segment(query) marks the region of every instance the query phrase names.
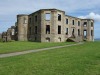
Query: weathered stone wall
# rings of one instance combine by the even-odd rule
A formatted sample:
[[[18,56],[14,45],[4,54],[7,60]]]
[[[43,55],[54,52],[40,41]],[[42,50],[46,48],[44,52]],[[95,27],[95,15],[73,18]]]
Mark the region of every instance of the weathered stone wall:
[[[7,42],[7,32],[3,32],[2,35],[3,42]]]
[[[8,28],[7,33],[7,41],[11,41],[11,28]]]
[[[27,33],[28,35],[27,31],[28,33],[28,15],[18,15],[17,18],[18,31],[18,40],[21,41],[27,41],[28,40],[27,35],[28,37]]]
[[[94,41],[94,21],[90,19],[83,19],[82,22],[83,23],[82,28],[82,33],[83,39],[85,39],[87,41]],[[86,39],[84,36],[84,30],[88,31],[87,32]],[[87,25],[85,26],[84,27],[84,22],[87,22]],[[90,31],[93,30],[93,32]],[[93,24],[92,25],[92,23],[93,23]]]
[[[41,42],[41,11],[38,11],[38,12],[30,14],[29,16],[29,20],[28,33],[28,37],[30,38],[28,38],[30,41]]]
[[[15,41],[18,41],[18,26],[16,21],[15,26],[15,30],[14,34],[15,32],[14,37]]]
[[[65,42],[68,38],[72,38],[78,42],[85,40],[88,41],[93,41],[94,39],[94,21],[90,19],[82,19],[66,15],[65,16],[65,12],[60,10],[54,9],[42,9],[40,10],[35,12],[29,15],[18,15],[17,18],[18,34],[18,40],[21,41],[27,41],[27,40],[39,42]],[[87,34],[85,37],[84,33],[84,30],[87,30]],[[84,22],[87,22],[87,26],[84,26]],[[46,16],[49,15],[50,19],[49,20],[45,19],[49,17]],[[68,23],[66,23],[66,19],[68,19]],[[60,19],[58,21],[58,19],[60,15]],[[91,27],[91,23],[93,23],[92,25]],[[61,33],[60,35],[60,31],[61,29]],[[58,27],[59,25],[59,29]],[[67,30],[68,28],[68,32]],[[25,22],[27,23],[24,23]]]
[[[68,28],[68,34],[66,35],[66,41],[68,38],[70,38],[70,37],[74,37],[76,40],[82,41],[82,27],[81,26],[82,26],[82,22],[81,22],[81,19],[73,17],[67,15],[65,16],[65,20],[68,19],[68,24],[66,24],[66,21],[65,21],[65,28]],[[74,25],[72,24],[74,19]],[[74,33],[73,33],[73,29],[74,29]],[[78,34],[78,30],[79,30],[79,34]],[[73,34],[75,35],[73,36]],[[78,22],[79,22],[79,25]],[[77,38],[79,38],[77,39]],[[65,29],[66,30],[66,29]]]
[[[62,11],[58,11],[54,9],[50,10],[42,10],[41,17],[41,32],[42,30],[41,35],[41,42],[49,42],[47,41],[52,42],[64,42],[65,40],[64,27],[64,19],[65,15],[63,14],[66,13]],[[46,34],[46,25],[50,25],[50,34]],[[46,14],[50,14],[50,20],[46,20]],[[61,34],[58,34],[58,26],[61,26]],[[58,14],[62,15],[61,16],[61,21],[58,21]]]

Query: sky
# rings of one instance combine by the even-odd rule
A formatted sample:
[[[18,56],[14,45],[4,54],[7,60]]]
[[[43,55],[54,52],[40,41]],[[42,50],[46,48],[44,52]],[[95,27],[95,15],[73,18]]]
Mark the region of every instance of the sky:
[[[4,0],[0,1],[0,33],[7,30],[9,28],[14,25],[15,25],[16,20],[17,20],[16,16],[19,14],[29,14],[34,12],[40,9],[43,9],[54,8],[62,10],[66,12],[66,15],[75,16],[75,17],[84,18],[89,18],[94,19],[95,23],[94,26],[96,27],[94,28],[95,30],[94,29],[95,34],[94,32],[95,36],[93,37],[98,38],[100,38],[100,24],[99,26],[100,22],[100,0]]]

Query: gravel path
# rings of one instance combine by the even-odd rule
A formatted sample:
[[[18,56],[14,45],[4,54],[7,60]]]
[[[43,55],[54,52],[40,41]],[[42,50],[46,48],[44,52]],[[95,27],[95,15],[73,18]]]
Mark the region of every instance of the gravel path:
[[[81,43],[67,45],[61,46],[57,46],[48,48],[44,48],[40,49],[30,50],[19,52],[10,53],[6,54],[0,54],[0,58],[3,58],[8,57],[21,55],[30,53],[42,51],[54,49],[66,47],[78,45],[83,44],[83,42],[79,42]]]

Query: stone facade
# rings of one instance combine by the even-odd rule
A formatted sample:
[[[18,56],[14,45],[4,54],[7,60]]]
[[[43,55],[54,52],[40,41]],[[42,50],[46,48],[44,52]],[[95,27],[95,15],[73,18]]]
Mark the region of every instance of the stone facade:
[[[15,38],[18,38],[15,40],[22,41],[26,41],[43,42],[60,42],[73,41],[77,42],[84,41],[94,41],[94,20],[90,19],[81,19],[76,17],[68,16],[70,15],[65,15],[65,12],[61,10],[55,9],[43,9],[39,10],[31,14],[27,15],[23,14],[19,15],[17,15],[17,21],[15,27]]]
[[[18,40],[21,41],[27,41],[28,39],[27,34],[28,36],[28,15],[17,15],[17,19],[18,31]]]
[[[15,37],[16,39],[15,34],[15,26],[11,26],[11,28],[8,28],[7,33],[7,41],[16,40]]]
[[[3,32],[2,35],[3,42],[7,42],[7,32]]]
[[[16,40],[18,40],[18,36],[16,32],[17,32],[17,26],[11,26],[11,28],[7,28],[9,29],[7,31],[2,33],[2,38],[4,42],[14,40],[18,41]]]

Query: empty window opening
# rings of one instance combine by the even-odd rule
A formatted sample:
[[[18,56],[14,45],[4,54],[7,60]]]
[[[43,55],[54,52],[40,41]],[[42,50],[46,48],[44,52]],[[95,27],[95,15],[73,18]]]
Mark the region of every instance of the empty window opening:
[[[80,21],[78,21],[78,26],[80,26]]]
[[[80,36],[80,29],[78,29],[78,36]]]
[[[58,34],[61,34],[61,26],[58,26]]]
[[[87,30],[84,30],[84,38],[87,38]]]
[[[72,33],[74,33],[74,29],[73,28]]]
[[[51,18],[51,14],[50,13],[46,13],[45,16],[45,17],[46,20],[50,20]]]
[[[74,25],[74,20],[72,20],[72,25]]]
[[[46,25],[46,34],[50,34],[50,25]]]
[[[66,24],[68,24],[68,19],[66,19]]]
[[[37,22],[37,14],[35,17],[35,22]]]
[[[29,18],[29,25],[31,22],[31,18]]]
[[[93,36],[93,30],[91,30],[91,36]]]
[[[93,27],[93,22],[91,22],[91,27]]]
[[[84,27],[86,27],[87,26],[87,22],[84,22]]]
[[[50,38],[48,36],[46,39],[46,42],[50,42]]]
[[[35,26],[35,34],[37,34],[37,26]]]
[[[16,34],[15,33],[15,29],[12,29],[12,35]]]
[[[61,42],[61,38],[60,37],[58,38],[59,42]]]
[[[24,24],[28,23],[27,22],[27,19],[25,17],[24,19]]]
[[[66,35],[68,35],[68,28],[66,28]]]
[[[61,14],[58,14],[58,21],[61,21]]]
[[[74,28],[72,31],[72,36],[74,36]]]

